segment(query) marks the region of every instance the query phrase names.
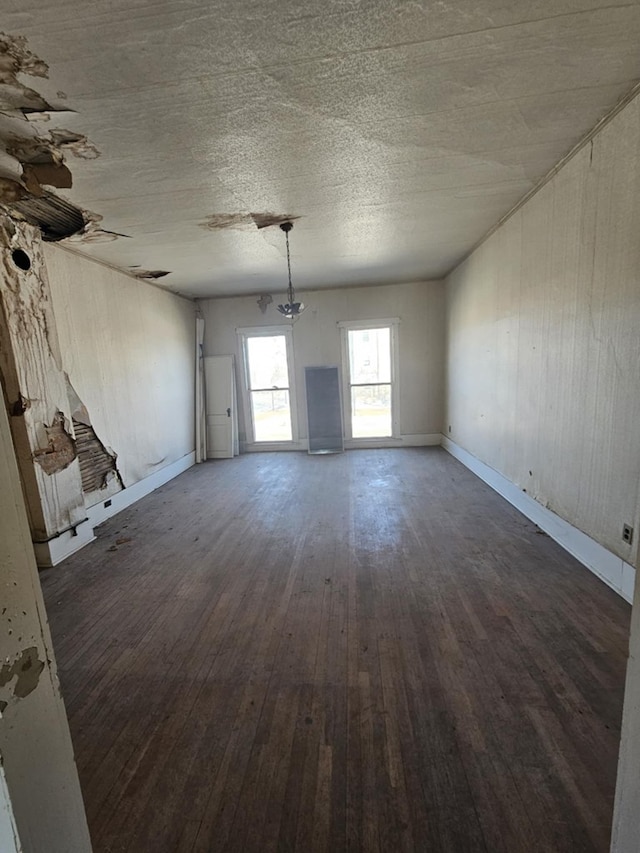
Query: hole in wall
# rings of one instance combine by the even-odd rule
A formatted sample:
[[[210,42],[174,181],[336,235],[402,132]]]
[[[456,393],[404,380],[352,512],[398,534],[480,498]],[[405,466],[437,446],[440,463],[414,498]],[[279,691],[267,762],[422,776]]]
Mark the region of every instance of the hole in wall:
[[[12,259],[16,267],[24,271],[28,271],[31,266],[31,260],[28,254],[24,250],[20,249],[16,249],[12,251]]]

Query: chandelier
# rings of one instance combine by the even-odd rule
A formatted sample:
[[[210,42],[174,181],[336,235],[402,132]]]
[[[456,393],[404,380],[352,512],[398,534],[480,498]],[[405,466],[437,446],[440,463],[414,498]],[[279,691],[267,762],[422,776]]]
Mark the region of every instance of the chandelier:
[[[290,255],[289,244],[289,233],[293,227],[293,222],[287,221],[280,224],[281,231],[285,232],[287,253],[288,281],[287,303],[278,305],[278,311],[287,318],[294,320],[304,311],[304,303],[295,301],[295,292],[292,284]]]

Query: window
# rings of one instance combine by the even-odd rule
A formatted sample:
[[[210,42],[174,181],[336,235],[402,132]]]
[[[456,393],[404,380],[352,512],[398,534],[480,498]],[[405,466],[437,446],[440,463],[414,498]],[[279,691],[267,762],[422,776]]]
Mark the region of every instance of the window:
[[[270,327],[238,330],[241,339],[244,367],[245,413],[249,415],[253,443],[270,443],[289,442],[293,440],[290,376],[290,352],[291,340],[289,328]]]
[[[355,439],[386,438],[396,436],[395,421],[397,406],[395,399],[397,395],[394,378],[394,359],[397,321],[380,321],[376,323],[369,321],[369,323],[342,323],[343,349],[343,359],[345,370],[345,386],[348,390],[345,408],[350,417],[351,437]]]

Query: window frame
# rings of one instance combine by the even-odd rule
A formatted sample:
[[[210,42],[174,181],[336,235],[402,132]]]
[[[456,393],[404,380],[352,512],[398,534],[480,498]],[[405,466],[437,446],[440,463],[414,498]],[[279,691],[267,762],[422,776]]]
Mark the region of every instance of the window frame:
[[[245,425],[245,446],[262,450],[275,449],[289,449],[298,443],[297,397],[295,387],[295,371],[293,341],[293,328],[289,325],[242,327],[236,328],[241,366],[241,392]],[[283,336],[285,337],[289,387],[289,398],[292,438],[288,440],[272,441],[256,441],[255,432],[251,402],[251,392],[249,372],[249,363],[247,342],[249,338]]]
[[[386,441],[399,440],[401,436],[400,431],[400,398],[398,360],[398,330],[400,318],[384,318],[373,320],[339,321],[338,325],[341,337],[343,404],[343,410],[345,414],[345,439],[349,441],[350,446],[368,446]],[[388,328],[390,332],[390,383],[365,383],[369,385],[382,385],[391,384],[391,436],[363,437],[354,437],[352,427],[351,387],[360,387],[363,383],[351,383],[351,369],[349,353],[349,332],[360,330],[372,330]]]

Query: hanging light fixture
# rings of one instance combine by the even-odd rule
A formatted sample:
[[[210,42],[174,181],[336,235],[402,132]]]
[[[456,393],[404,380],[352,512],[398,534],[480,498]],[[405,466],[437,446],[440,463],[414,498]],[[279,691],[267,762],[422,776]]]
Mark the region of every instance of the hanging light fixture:
[[[288,281],[287,303],[278,305],[278,311],[287,318],[294,320],[301,314],[305,307],[303,302],[295,302],[295,292],[292,284],[290,255],[289,244],[289,233],[293,227],[293,223],[289,221],[280,224],[280,229],[285,232],[287,253]]]

